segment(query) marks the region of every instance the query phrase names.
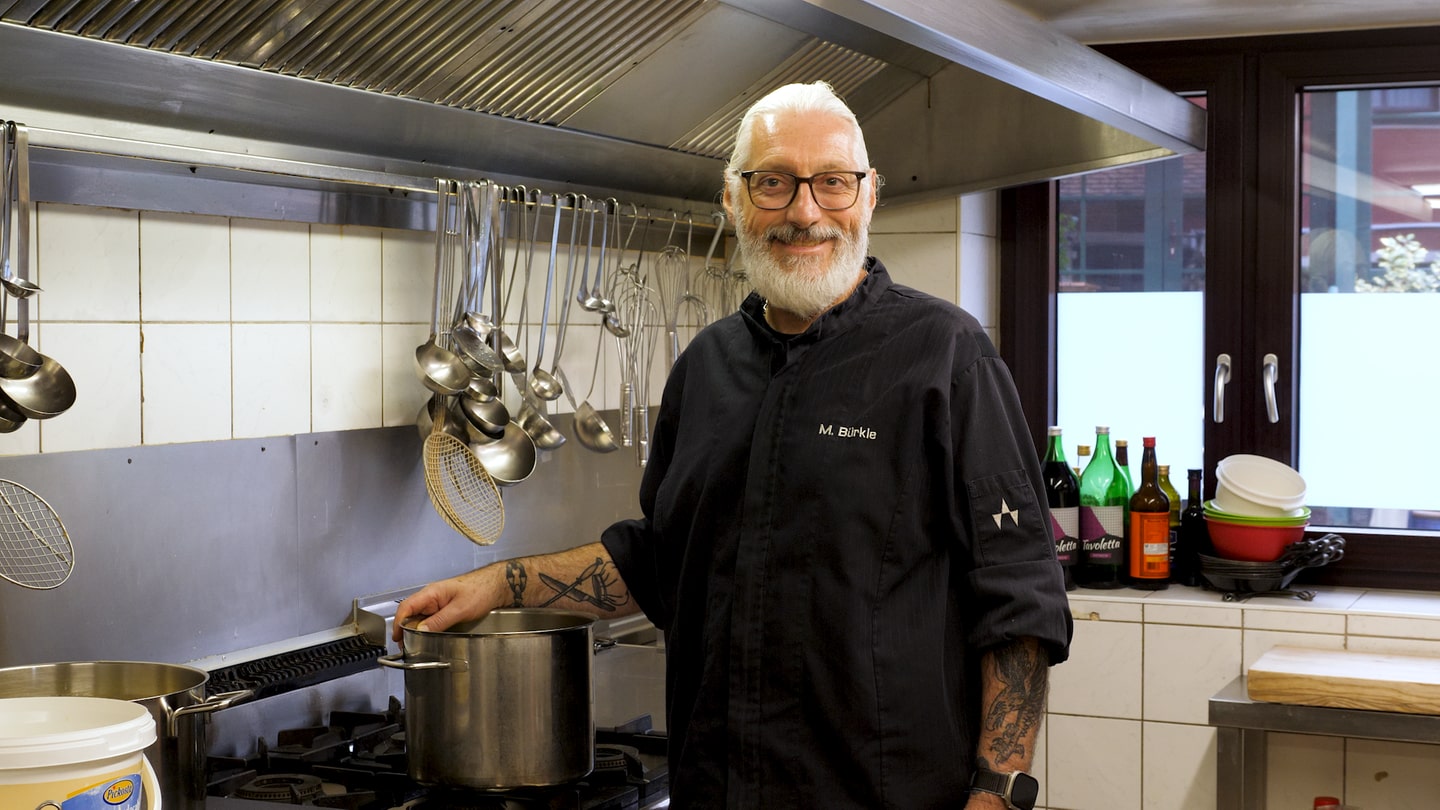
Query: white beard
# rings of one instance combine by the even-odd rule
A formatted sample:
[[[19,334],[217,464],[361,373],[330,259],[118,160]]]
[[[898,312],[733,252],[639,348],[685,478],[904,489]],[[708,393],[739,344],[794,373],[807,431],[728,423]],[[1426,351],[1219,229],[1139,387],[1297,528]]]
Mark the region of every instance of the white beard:
[[[868,227],[870,218],[867,211],[852,234],[835,227],[818,227],[802,230],[786,224],[775,225],[758,235],[750,233],[743,212],[737,224],[737,241],[749,282],[769,304],[805,319],[813,319],[839,302],[853,288],[862,269],[868,250]],[[778,257],[769,249],[771,240],[786,242],[798,240],[811,241],[834,238],[834,251],[828,259],[817,257]]]

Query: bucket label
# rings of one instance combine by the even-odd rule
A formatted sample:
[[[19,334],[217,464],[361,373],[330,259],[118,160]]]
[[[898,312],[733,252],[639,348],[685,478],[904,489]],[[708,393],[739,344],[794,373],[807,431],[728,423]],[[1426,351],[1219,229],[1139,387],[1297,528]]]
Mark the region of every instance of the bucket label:
[[[59,804],[60,810],[140,810],[143,792],[141,788],[141,776],[137,773],[106,780],[70,794]]]

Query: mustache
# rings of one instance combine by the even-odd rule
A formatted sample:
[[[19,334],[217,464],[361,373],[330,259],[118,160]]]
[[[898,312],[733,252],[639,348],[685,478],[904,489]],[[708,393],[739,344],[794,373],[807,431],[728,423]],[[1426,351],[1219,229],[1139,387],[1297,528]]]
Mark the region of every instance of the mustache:
[[[763,233],[764,239],[778,241],[784,243],[824,241],[830,239],[842,239],[846,233],[840,228],[831,226],[815,226],[808,228],[799,228],[786,222],[768,227]]]

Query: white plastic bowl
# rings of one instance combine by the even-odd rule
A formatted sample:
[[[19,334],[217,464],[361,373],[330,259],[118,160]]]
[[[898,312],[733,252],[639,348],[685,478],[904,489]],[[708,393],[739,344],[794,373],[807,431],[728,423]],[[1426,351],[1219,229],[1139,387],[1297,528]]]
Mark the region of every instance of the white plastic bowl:
[[[1288,465],[1261,456],[1241,454],[1227,457],[1217,464],[1216,477],[1217,486],[1214,503],[1223,511],[1239,515],[1282,517],[1297,515],[1304,505],[1306,490],[1304,479]]]

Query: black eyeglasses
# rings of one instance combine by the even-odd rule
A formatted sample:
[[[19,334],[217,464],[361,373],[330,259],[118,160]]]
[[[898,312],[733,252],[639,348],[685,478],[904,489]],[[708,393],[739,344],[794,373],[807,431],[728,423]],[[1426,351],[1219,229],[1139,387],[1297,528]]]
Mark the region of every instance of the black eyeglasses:
[[[758,208],[766,210],[778,210],[787,208],[794,200],[802,183],[809,186],[819,208],[832,211],[849,209],[857,202],[861,181],[868,175],[868,171],[833,171],[819,173],[809,177],[800,177],[792,173],[763,170],[740,171],[739,176],[744,180],[750,200]]]

